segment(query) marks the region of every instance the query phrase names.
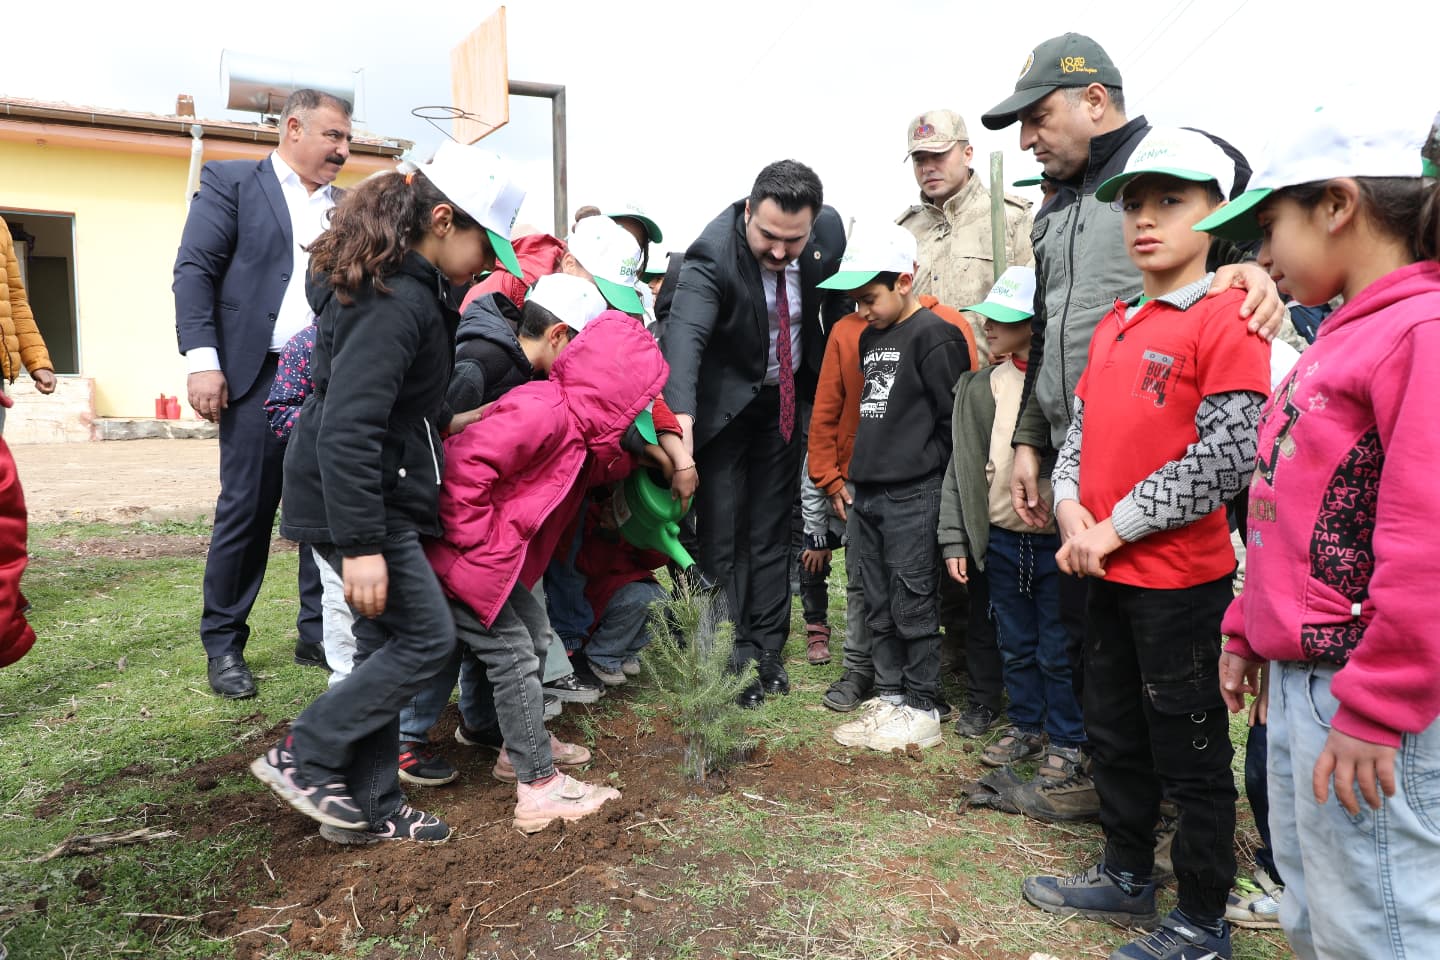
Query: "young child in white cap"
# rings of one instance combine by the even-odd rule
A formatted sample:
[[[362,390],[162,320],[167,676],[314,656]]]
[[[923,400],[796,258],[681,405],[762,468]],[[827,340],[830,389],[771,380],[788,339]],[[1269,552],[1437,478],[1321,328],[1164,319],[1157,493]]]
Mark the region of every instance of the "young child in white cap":
[[[1059,619],[1059,575],[1054,556],[1060,545],[1053,520],[1040,530],[1029,526],[1015,512],[1009,493],[1013,460],[1012,439],[1024,388],[1036,283],[1033,267],[1008,267],[982,303],[963,308],[984,317],[984,332],[994,364],[959,377],[951,421],[954,448],[942,489],[938,536],[948,575],[962,584],[986,576],[1002,656],[1010,725],[982,754],[982,762],[995,766],[1044,757],[1039,774],[1059,781],[1077,770],[1084,736],[1080,707],[1074,691],[1064,629]],[[1049,482],[1042,482],[1041,494],[1049,508]]]
[[[1099,185],[1095,198],[1119,205],[1128,255],[1141,271],[1144,293],[1131,301],[1119,301],[1097,326],[1077,389],[1072,421],[1052,476],[1061,542],[1057,560],[1061,571],[1089,579],[1084,665],[1084,717],[1107,844],[1099,864],[1074,877],[1035,876],[1023,882],[1024,897],[1043,910],[1144,927],[1155,924],[1154,832],[1162,796],[1181,808],[1173,855],[1179,903],[1155,931],[1111,953],[1120,960],[1230,958],[1225,908],[1234,873],[1235,789],[1228,724],[1218,682],[1219,620],[1232,595],[1233,559],[1224,505],[1241,491],[1255,451],[1255,425],[1269,389],[1269,346],[1233,321],[1245,294],[1238,288],[1207,299],[1209,239],[1191,228],[1223,203],[1237,176],[1234,161],[1208,136],[1189,130],[1156,128],[1135,148],[1123,172]]]
[[[969,368],[969,348],[958,329],[918,303],[914,290],[916,242],[910,231],[892,223],[863,223],[854,228],[837,273],[817,286],[849,293],[867,326],[858,340],[864,381],[850,473],[854,485],[855,541],[851,546],[860,560],[867,623],[872,639],[875,696],[861,708],[861,716],[838,727],[833,735],[840,744],[886,751],[912,744],[931,748],[942,740],[938,711],[940,660],[938,577],[941,566],[936,536],[941,480],[950,457],[952,390],[959,375]],[[836,503],[836,514],[844,514],[845,505]]]
[[[442,841],[451,833],[444,821],[409,807],[398,780],[398,712],[411,696],[444,667],[455,646],[455,627],[443,592],[420,541],[437,533],[443,459],[437,423],[459,431],[474,415],[455,416],[444,403],[453,361],[458,288],[499,261],[509,270],[518,271],[508,237],[524,195],[499,157],[480,149],[446,142],[430,163],[413,172],[374,177],[346,194],[334,211],[330,227],[310,247],[311,303],[317,316],[313,390],[286,448],[282,529],[288,537],[311,545],[342,577],[346,599],[355,613],[356,663],[345,682],[326,689],[294,722],[289,735],[250,766],[256,776],[295,808],[321,823],[322,835],[344,842],[363,843],[383,840]]]
[[[1258,260],[1296,302],[1310,306],[1345,297],[1264,409],[1250,494],[1245,586],[1224,616],[1220,679],[1228,706],[1238,712],[1248,691],[1268,702],[1270,819],[1275,861],[1286,883],[1278,918],[1298,957],[1383,960],[1436,955],[1440,945],[1440,852],[1436,816],[1440,795],[1440,643],[1429,591],[1440,578],[1433,533],[1440,523],[1434,480],[1440,473],[1440,433],[1435,426],[1436,369],[1440,367],[1440,198],[1434,178],[1440,147],[1433,131],[1422,155],[1431,111],[1408,101],[1403,90],[1358,100],[1338,100],[1287,123],[1243,196],[1196,227],[1225,237],[1262,240]],[[1259,683],[1260,666],[1269,661],[1268,685]]]

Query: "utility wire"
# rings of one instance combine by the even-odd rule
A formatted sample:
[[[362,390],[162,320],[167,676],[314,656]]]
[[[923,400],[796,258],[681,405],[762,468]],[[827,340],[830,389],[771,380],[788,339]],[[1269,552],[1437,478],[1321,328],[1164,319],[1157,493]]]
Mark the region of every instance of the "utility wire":
[[[1148,91],[1152,96],[1183,68],[1188,61],[1202,48],[1222,29],[1248,4],[1249,0],[1243,0],[1238,6],[1208,34],[1198,43],[1157,83]]]

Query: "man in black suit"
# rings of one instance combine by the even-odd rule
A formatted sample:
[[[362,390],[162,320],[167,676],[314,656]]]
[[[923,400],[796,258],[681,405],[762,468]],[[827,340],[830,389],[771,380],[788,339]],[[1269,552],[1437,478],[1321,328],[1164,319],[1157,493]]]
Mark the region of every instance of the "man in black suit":
[[[323,229],[339,192],[331,184],[349,156],[351,104],[315,90],[298,90],[287,99],[280,121],[280,141],[275,153],[261,161],[215,161],[203,166],[200,190],[192,200],[176,260],[173,281],[179,349],[188,358],[188,401],[201,417],[219,424],[221,485],[204,578],[201,638],[207,652],[209,683],[215,692],[230,699],[254,696],[257,688],[243,655],[250,631],[247,621],[264,576],[283,473],[283,444],[269,428],[263,406],[275,376],[278,353],[289,338],[313,321],[304,292],[308,256],[304,249]],[[321,642],[319,577],[310,550],[300,551],[297,662],[324,664]]]
[[[802,453],[802,411],[811,404],[830,326],[853,308],[846,299],[818,291],[816,284],[836,270],[846,243],[839,214],[824,204],[821,180],[805,165],[786,159],[762,169],[748,198],[734,203],[713,220],[684,254],[661,343],[671,370],[664,396],[681,423],[702,479],[695,502],[700,567],[724,589],[735,628],[735,667],[758,660],[758,679],[739,698],[743,706],[758,707],[767,693],[786,694],[790,685],[781,658],[790,620],[789,555],[791,509],[797,495]]]

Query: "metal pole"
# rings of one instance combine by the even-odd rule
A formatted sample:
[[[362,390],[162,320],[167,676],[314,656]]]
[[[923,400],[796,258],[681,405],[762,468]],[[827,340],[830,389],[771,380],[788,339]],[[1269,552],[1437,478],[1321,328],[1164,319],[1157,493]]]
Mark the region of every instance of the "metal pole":
[[[997,281],[1006,268],[1006,222],[1004,204],[1003,153],[997,151],[990,154],[990,187],[993,267],[994,280]]]
[[[552,169],[554,200],[554,236],[563,238],[567,231],[568,221],[568,167],[566,133],[566,89],[564,85],[515,80],[507,81],[510,95],[550,99],[552,111]]]

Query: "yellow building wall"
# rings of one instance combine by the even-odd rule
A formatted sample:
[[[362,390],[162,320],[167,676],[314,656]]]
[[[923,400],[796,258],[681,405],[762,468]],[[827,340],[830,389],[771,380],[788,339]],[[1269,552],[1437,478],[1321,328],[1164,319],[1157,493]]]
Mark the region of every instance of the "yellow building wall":
[[[155,396],[162,393],[180,397],[184,418],[194,417],[186,402],[185,359],[178,353],[171,288],[172,270],[184,222],[189,158],[0,141],[0,206],[74,215],[76,300],[80,375],[95,380],[95,413],[101,417],[153,417]],[[344,173],[337,182],[347,186],[364,177],[364,170]]]

